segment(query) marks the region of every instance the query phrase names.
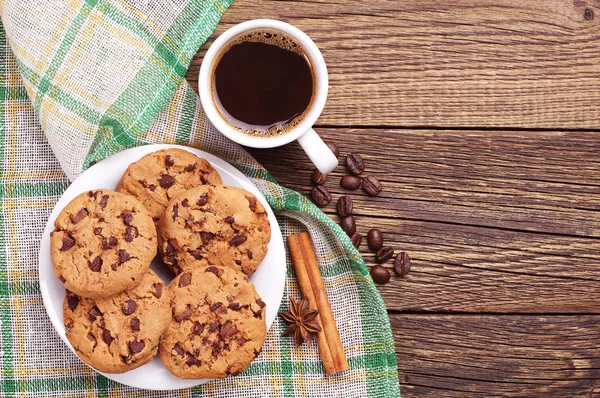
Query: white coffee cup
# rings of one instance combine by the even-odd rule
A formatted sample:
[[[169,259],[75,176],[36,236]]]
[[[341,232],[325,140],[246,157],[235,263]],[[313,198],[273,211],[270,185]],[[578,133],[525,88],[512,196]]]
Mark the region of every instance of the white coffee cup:
[[[242,145],[257,148],[271,148],[284,145],[292,141],[297,140],[317,168],[324,174],[330,173],[338,164],[337,158],[312,128],[324,108],[328,91],[328,75],[324,59],[317,46],[307,35],[297,28],[281,21],[265,19],[258,19],[241,23],[231,28],[218,37],[208,50],[202,62],[199,77],[199,91],[201,103],[206,115],[213,125],[223,134],[230,139]],[[224,47],[233,39],[245,32],[263,28],[278,30],[288,35],[299,43],[305,50],[314,71],[316,83],[316,89],[314,98],[303,118],[293,129],[280,135],[265,137],[252,136],[241,131],[226,121],[219,111],[215,103],[212,91],[212,74],[215,67],[214,63]]]

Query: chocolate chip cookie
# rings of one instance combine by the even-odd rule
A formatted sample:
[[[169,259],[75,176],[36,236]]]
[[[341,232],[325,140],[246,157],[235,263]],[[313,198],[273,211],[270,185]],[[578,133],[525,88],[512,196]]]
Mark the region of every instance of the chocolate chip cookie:
[[[50,252],[55,274],[64,284],[67,289],[82,297],[95,298],[109,297],[135,286],[148,268],[157,251],[157,242],[155,225],[144,206],[133,197],[104,189],[81,194],[73,199],[60,213],[54,224],[55,230],[51,233]]]
[[[155,222],[161,218],[170,200],[179,194],[191,188],[205,184],[221,184],[221,177],[208,161],[200,158],[185,150],[172,148],[151,153],[146,155],[136,162],[130,165],[122,177],[117,187],[116,191],[134,196],[146,207]]]
[[[240,270],[249,275],[253,273],[267,253],[267,247],[271,234],[267,213],[258,199],[251,193],[240,188],[221,185],[197,187],[178,196],[169,204],[158,226],[159,232],[159,247],[165,263],[173,268],[176,273],[199,266],[222,265]]]
[[[170,283],[168,289],[172,298],[172,318],[159,344],[159,355],[166,368],[177,377],[188,379],[211,378],[223,378],[230,374],[236,375],[243,371],[260,352],[266,338],[265,304],[258,295],[253,285],[244,274],[227,267],[209,266],[183,272]]]
[[[63,306],[63,314],[67,337],[79,357],[85,362],[99,371],[110,373],[122,373],[148,363],[157,353],[159,340],[171,319],[170,294],[158,276],[151,270],[147,270],[143,275],[139,284],[135,287],[110,298],[100,299],[83,298],[67,291]]]

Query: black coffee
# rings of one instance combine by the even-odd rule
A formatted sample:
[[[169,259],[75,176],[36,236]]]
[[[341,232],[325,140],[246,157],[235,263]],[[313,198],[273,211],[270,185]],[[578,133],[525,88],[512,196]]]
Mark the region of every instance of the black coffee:
[[[315,88],[314,74],[308,57],[300,46],[290,38],[277,31],[256,31],[247,33],[235,39],[224,49],[220,58],[217,62],[213,74],[213,97],[222,116],[232,125],[249,134],[266,137],[285,133],[297,125],[303,118],[313,99]]]

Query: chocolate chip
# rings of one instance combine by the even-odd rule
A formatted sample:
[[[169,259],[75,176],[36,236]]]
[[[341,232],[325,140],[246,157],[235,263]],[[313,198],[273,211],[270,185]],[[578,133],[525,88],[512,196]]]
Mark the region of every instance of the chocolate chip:
[[[101,256],[97,256],[91,261],[92,262],[88,261],[88,266],[92,272],[100,272],[103,262]]]
[[[190,164],[185,167],[184,170],[184,171],[189,172],[191,172],[195,170],[197,166],[195,163],[194,164]]]
[[[174,355],[179,355],[180,357],[184,357],[184,350],[180,345],[179,343],[176,343],[173,348],[172,351],[173,353],[174,351]]]
[[[107,329],[103,329],[102,336],[102,337],[104,341],[109,346],[114,339],[111,335],[109,330]]]
[[[178,217],[178,211],[179,205],[174,203],[172,213],[172,218],[174,222],[177,217]]]
[[[69,295],[67,299],[68,306],[72,312],[73,311],[77,308],[77,307],[79,303],[79,299],[77,296],[73,295]]]
[[[230,322],[225,322],[227,323],[223,324],[220,330],[220,337],[223,339],[229,339],[238,332],[235,326]]]
[[[224,221],[225,221],[225,223],[229,224],[233,224],[235,221],[234,217],[232,216],[227,216]]]
[[[157,186],[154,184],[150,184],[148,187],[149,190],[153,192],[156,190]]]
[[[136,227],[128,226],[126,229],[124,239],[125,237],[126,242],[130,243],[131,242],[136,238],[140,235],[139,234],[138,231]]]
[[[104,238],[103,237],[102,244],[102,248],[106,250],[110,249],[114,247],[118,244],[118,242],[116,238],[112,236]]]
[[[104,217],[100,217],[98,220],[98,222],[104,223],[105,222],[105,218]]]
[[[233,376],[237,376],[242,373],[241,372],[241,371],[236,371],[229,373],[229,374]]]
[[[172,176],[168,175],[165,174],[160,177],[158,181],[161,187],[165,189],[167,189],[171,187],[175,182],[175,180]]]
[[[92,198],[92,196],[95,200],[97,197],[98,191],[89,191],[88,194],[88,196]]]
[[[253,252],[251,250],[247,250],[247,252],[246,253],[249,258],[249,259],[253,259]]]
[[[261,309],[265,307],[266,305],[264,301],[260,299],[255,300],[256,304],[258,304]]]
[[[187,305],[185,310],[180,314],[175,316],[175,320],[178,322],[189,319],[191,317],[192,313],[192,311],[190,305]]]
[[[206,179],[205,174],[201,174],[200,177],[200,181],[201,179],[202,184],[208,184],[208,180]]]
[[[111,269],[114,271],[116,271],[118,267],[118,264],[117,263],[113,263],[111,266]]]
[[[175,253],[175,249],[171,242],[167,240],[165,248],[165,253],[167,254],[171,254]]]
[[[201,361],[189,353],[187,353],[187,358],[186,365],[189,366],[199,366],[201,365]]]
[[[97,227],[93,229],[93,233],[96,235],[100,235],[102,232],[103,228],[101,227]]]
[[[256,204],[257,199],[254,197],[246,197],[249,203],[249,208],[252,210],[250,211],[256,212]]]
[[[196,203],[199,206],[203,206],[207,203],[208,199],[208,195],[207,193],[203,193],[199,198]]]
[[[130,315],[136,311],[137,305],[134,300],[127,300],[122,306],[122,310],[123,314],[128,315]]]
[[[200,235],[204,245],[205,244],[206,244],[213,240],[215,236],[213,233],[207,232],[200,232]]]
[[[236,260],[234,261],[236,265],[240,266],[242,263],[242,261],[240,260]]]
[[[140,329],[140,321],[137,317],[133,317],[130,322],[130,326],[132,330],[139,331]]]
[[[156,297],[159,298],[162,296],[163,284],[161,283],[154,283],[153,285],[155,298]]]
[[[125,225],[130,226],[133,219],[133,214],[131,213],[132,212],[122,213],[121,217]]]
[[[89,341],[93,341],[96,345],[97,341],[96,339],[95,336],[90,333],[89,332],[86,336],[86,337]]]
[[[129,347],[130,351],[132,354],[136,354],[140,352],[145,348],[145,344],[143,340],[138,340],[140,341],[133,341],[129,343]]]
[[[170,167],[174,165],[174,162],[170,155],[167,155],[165,159],[165,163],[166,167]]]
[[[218,329],[219,325],[218,323],[214,322],[209,325],[208,333],[213,333]]]
[[[118,253],[119,257],[119,261],[121,264],[126,262],[130,260],[133,257],[126,251],[127,250],[119,249]]]
[[[244,243],[246,240],[247,239],[246,235],[238,235],[234,237],[229,242],[231,246],[238,246]]]
[[[206,325],[195,322],[193,328],[192,333],[196,335],[200,335],[203,331]]]
[[[241,337],[236,340],[236,341],[240,346],[246,343],[248,341],[245,338]]]
[[[183,207],[189,207],[189,203],[188,199],[185,199],[181,202],[182,206]]]
[[[211,266],[204,271],[206,272],[210,272],[217,276],[219,276],[219,271],[217,267]]]
[[[211,345],[212,349],[217,353],[220,353],[222,351],[222,347],[220,342],[218,341],[214,341]]]
[[[147,184],[146,181],[142,180],[138,180],[138,182],[143,188],[147,188]]]
[[[229,304],[229,308],[235,311],[238,311],[241,307],[240,303],[236,302]]]
[[[102,316],[102,314],[96,306],[94,306],[89,310],[88,317],[89,321],[92,322],[96,321],[97,317]]]
[[[88,213],[86,209],[85,208],[81,208],[75,215],[71,215],[70,218],[70,219],[73,224],[77,224],[78,223],[86,217],[88,216]]]
[[[73,237],[70,235],[64,235],[62,239],[62,245],[60,249],[58,250],[63,251],[65,251],[71,248],[75,245],[75,241]]]
[[[192,250],[187,252],[197,260],[201,260],[203,258],[202,253],[198,250]]]
[[[184,287],[190,285],[192,278],[192,274],[189,272],[184,272],[180,277],[178,284],[179,287]]]
[[[62,283],[65,283],[66,282],[65,278],[61,275],[59,279]]]
[[[211,311],[214,311],[218,309],[218,308],[222,306],[222,303],[220,302],[216,302],[212,304],[211,305],[210,307]]]
[[[104,209],[106,207],[109,197],[108,195],[103,195],[101,198],[99,205],[100,205],[101,209]]]

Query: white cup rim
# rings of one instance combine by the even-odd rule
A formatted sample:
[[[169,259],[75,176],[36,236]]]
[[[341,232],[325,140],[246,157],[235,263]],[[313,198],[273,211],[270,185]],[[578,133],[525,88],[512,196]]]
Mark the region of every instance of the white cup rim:
[[[324,108],[328,92],[328,75],[324,59],[316,44],[301,30],[285,22],[268,19],[257,19],[244,22],[234,26],[220,35],[210,47],[203,59],[199,74],[199,95],[202,106],[206,115],[215,128],[230,139],[242,145],[257,148],[269,148],[281,146],[297,139],[309,131],[317,120]],[[213,99],[210,80],[214,62],[221,49],[233,38],[247,31],[260,28],[269,28],[281,31],[296,39],[307,52],[314,70],[317,85],[314,99],[309,110],[298,125],[285,134],[269,137],[255,137],[237,130],[226,121],[218,110]]]

